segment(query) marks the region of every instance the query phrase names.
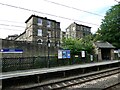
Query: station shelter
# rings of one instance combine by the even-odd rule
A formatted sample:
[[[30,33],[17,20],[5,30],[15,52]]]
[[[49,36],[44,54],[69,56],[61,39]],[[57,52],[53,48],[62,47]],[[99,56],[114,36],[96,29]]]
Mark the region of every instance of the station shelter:
[[[114,58],[114,51],[115,47],[111,44],[107,42],[99,41],[98,41],[94,43],[95,49],[95,53],[96,53],[98,57],[98,61],[103,60],[113,60]]]

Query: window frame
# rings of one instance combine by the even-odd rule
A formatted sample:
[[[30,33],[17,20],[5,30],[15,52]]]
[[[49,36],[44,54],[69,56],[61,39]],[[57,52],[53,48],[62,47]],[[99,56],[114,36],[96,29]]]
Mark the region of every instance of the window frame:
[[[37,29],[37,36],[42,36],[42,29]],[[40,32],[40,33],[39,34],[39,32]]]
[[[38,25],[42,25],[42,19],[40,18],[38,18],[37,23]],[[38,21],[41,20],[40,22]]]
[[[47,27],[51,27],[51,21],[48,21],[47,19]]]

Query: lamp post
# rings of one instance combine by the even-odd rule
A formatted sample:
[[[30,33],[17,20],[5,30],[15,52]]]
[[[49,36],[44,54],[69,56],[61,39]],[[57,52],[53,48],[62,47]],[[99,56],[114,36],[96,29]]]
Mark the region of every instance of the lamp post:
[[[57,52],[59,52],[60,46],[60,41],[58,41],[57,44]],[[57,62],[58,67],[59,65],[59,57],[58,59],[59,55],[58,53]]]
[[[50,43],[49,36],[49,32],[48,35],[48,39],[47,43],[48,49],[48,55],[47,66],[49,69],[50,65],[50,58],[49,53],[50,55],[50,49],[49,51],[50,47]]]
[[[57,44],[58,50],[60,46],[60,42],[58,42]]]

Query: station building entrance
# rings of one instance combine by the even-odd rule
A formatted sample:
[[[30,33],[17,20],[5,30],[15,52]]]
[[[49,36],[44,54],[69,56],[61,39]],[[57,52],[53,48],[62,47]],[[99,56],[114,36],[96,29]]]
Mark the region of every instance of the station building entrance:
[[[102,48],[101,51],[102,60],[111,60],[111,49]]]

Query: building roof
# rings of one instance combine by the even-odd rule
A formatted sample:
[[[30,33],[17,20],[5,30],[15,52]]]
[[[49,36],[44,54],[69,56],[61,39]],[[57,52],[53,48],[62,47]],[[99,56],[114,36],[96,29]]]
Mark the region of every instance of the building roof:
[[[98,42],[93,43],[99,48],[115,48],[113,45],[107,42],[98,41]]]
[[[25,31],[19,35],[15,38],[15,40],[26,33],[26,31]]]
[[[81,26],[89,28],[92,28],[90,27],[85,25],[79,24],[75,22],[73,23],[77,25],[77,26]]]
[[[26,23],[33,17],[35,17],[48,20],[58,23],[61,23],[56,21],[56,20],[49,19],[46,17],[41,17],[36,15],[32,15],[24,22]]]
[[[71,23],[66,29],[68,29],[71,25],[75,24],[74,25],[85,27],[92,29],[91,28],[91,27],[85,25],[79,24],[75,22]]]
[[[5,38],[9,40],[14,40],[17,36],[18,38],[18,34],[13,34],[15,35],[7,35],[9,36]]]

